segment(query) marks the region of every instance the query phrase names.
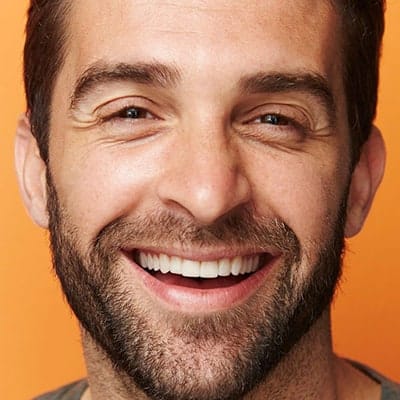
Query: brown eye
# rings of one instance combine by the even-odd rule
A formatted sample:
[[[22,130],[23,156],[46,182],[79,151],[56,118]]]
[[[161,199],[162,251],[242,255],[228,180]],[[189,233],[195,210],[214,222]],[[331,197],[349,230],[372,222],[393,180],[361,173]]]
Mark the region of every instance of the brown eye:
[[[288,125],[290,124],[290,120],[287,118],[281,115],[277,114],[266,114],[261,117],[260,118],[260,122],[262,123],[274,125],[280,125],[280,126],[284,125]]]
[[[149,114],[148,111],[143,108],[134,107],[131,107],[124,109],[119,112],[118,115],[119,118],[128,119],[135,119],[148,118]]]

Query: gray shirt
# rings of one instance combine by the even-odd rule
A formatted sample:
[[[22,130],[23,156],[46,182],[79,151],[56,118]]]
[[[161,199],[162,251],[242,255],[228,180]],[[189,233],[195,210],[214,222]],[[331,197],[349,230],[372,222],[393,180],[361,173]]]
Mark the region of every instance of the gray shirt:
[[[386,378],[370,368],[355,362],[350,362],[358,369],[376,381],[381,384],[381,400],[400,400],[400,385]],[[77,382],[72,383],[57,390],[43,395],[36,398],[33,400],[80,400],[83,394],[88,387],[88,384],[86,380],[82,380]]]

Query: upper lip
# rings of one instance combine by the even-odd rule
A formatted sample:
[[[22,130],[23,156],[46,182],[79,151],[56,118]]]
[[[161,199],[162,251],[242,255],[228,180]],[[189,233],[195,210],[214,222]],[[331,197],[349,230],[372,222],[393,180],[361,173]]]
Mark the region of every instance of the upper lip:
[[[183,248],[169,247],[169,248],[150,246],[139,246],[141,247],[129,248],[124,248],[122,252],[129,253],[134,253],[141,252],[157,254],[162,254],[179,257],[185,259],[196,261],[213,261],[228,258],[230,259],[239,256],[246,256],[266,254],[267,253],[274,257],[281,255],[281,251],[274,247],[270,247],[261,249],[219,248]]]

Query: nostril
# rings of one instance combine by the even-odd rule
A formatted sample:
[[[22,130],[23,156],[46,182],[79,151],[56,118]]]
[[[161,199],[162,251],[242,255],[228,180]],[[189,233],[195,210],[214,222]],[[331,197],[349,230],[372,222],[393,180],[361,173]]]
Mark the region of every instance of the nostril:
[[[251,188],[250,181],[242,169],[240,157],[225,143],[209,143],[204,146],[200,144],[194,149],[194,145],[187,148],[184,155],[174,157],[174,161],[170,161],[157,185],[157,194],[162,203],[173,211],[184,212],[189,215],[200,224],[209,225],[239,206],[248,204],[251,199]]]

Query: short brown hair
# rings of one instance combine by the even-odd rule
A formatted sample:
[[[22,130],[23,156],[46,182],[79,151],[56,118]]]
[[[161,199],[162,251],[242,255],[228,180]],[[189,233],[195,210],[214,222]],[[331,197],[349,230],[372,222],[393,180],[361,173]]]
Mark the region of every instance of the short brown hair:
[[[346,97],[349,129],[351,133],[353,162],[358,161],[361,147],[368,138],[376,115],[379,78],[379,65],[382,39],[384,31],[384,24],[385,0],[332,0],[341,15],[344,39],[343,44],[343,55],[344,63],[343,80]]]
[[[50,118],[52,94],[57,76],[62,66],[65,56],[67,38],[66,35],[67,29],[66,25],[68,17],[70,0],[31,0],[26,27],[26,38],[24,52],[24,79],[28,113],[33,133],[37,141],[41,156],[46,163],[48,162],[48,141],[50,126]]]
[[[384,18],[385,0],[330,0],[340,12],[342,17],[344,40],[343,46],[344,68],[343,74],[345,93],[347,101],[348,122],[352,136],[352,143],[353,161],[358,160],[360,149],[362,145],[368,138],[376,112],[378,83],[379,79],[379,63],[381,43],[384,29]],[[69,11],[70,0],[31,0],[26,29],[26,40],[24,54],[24,76],[27,104],[33,133],[37,141],[43,161],[47,162],[49,157],[48,150],[48,140],[50,125],[51,102],[55,81],[64,61],[66,50],[66,27]]]

